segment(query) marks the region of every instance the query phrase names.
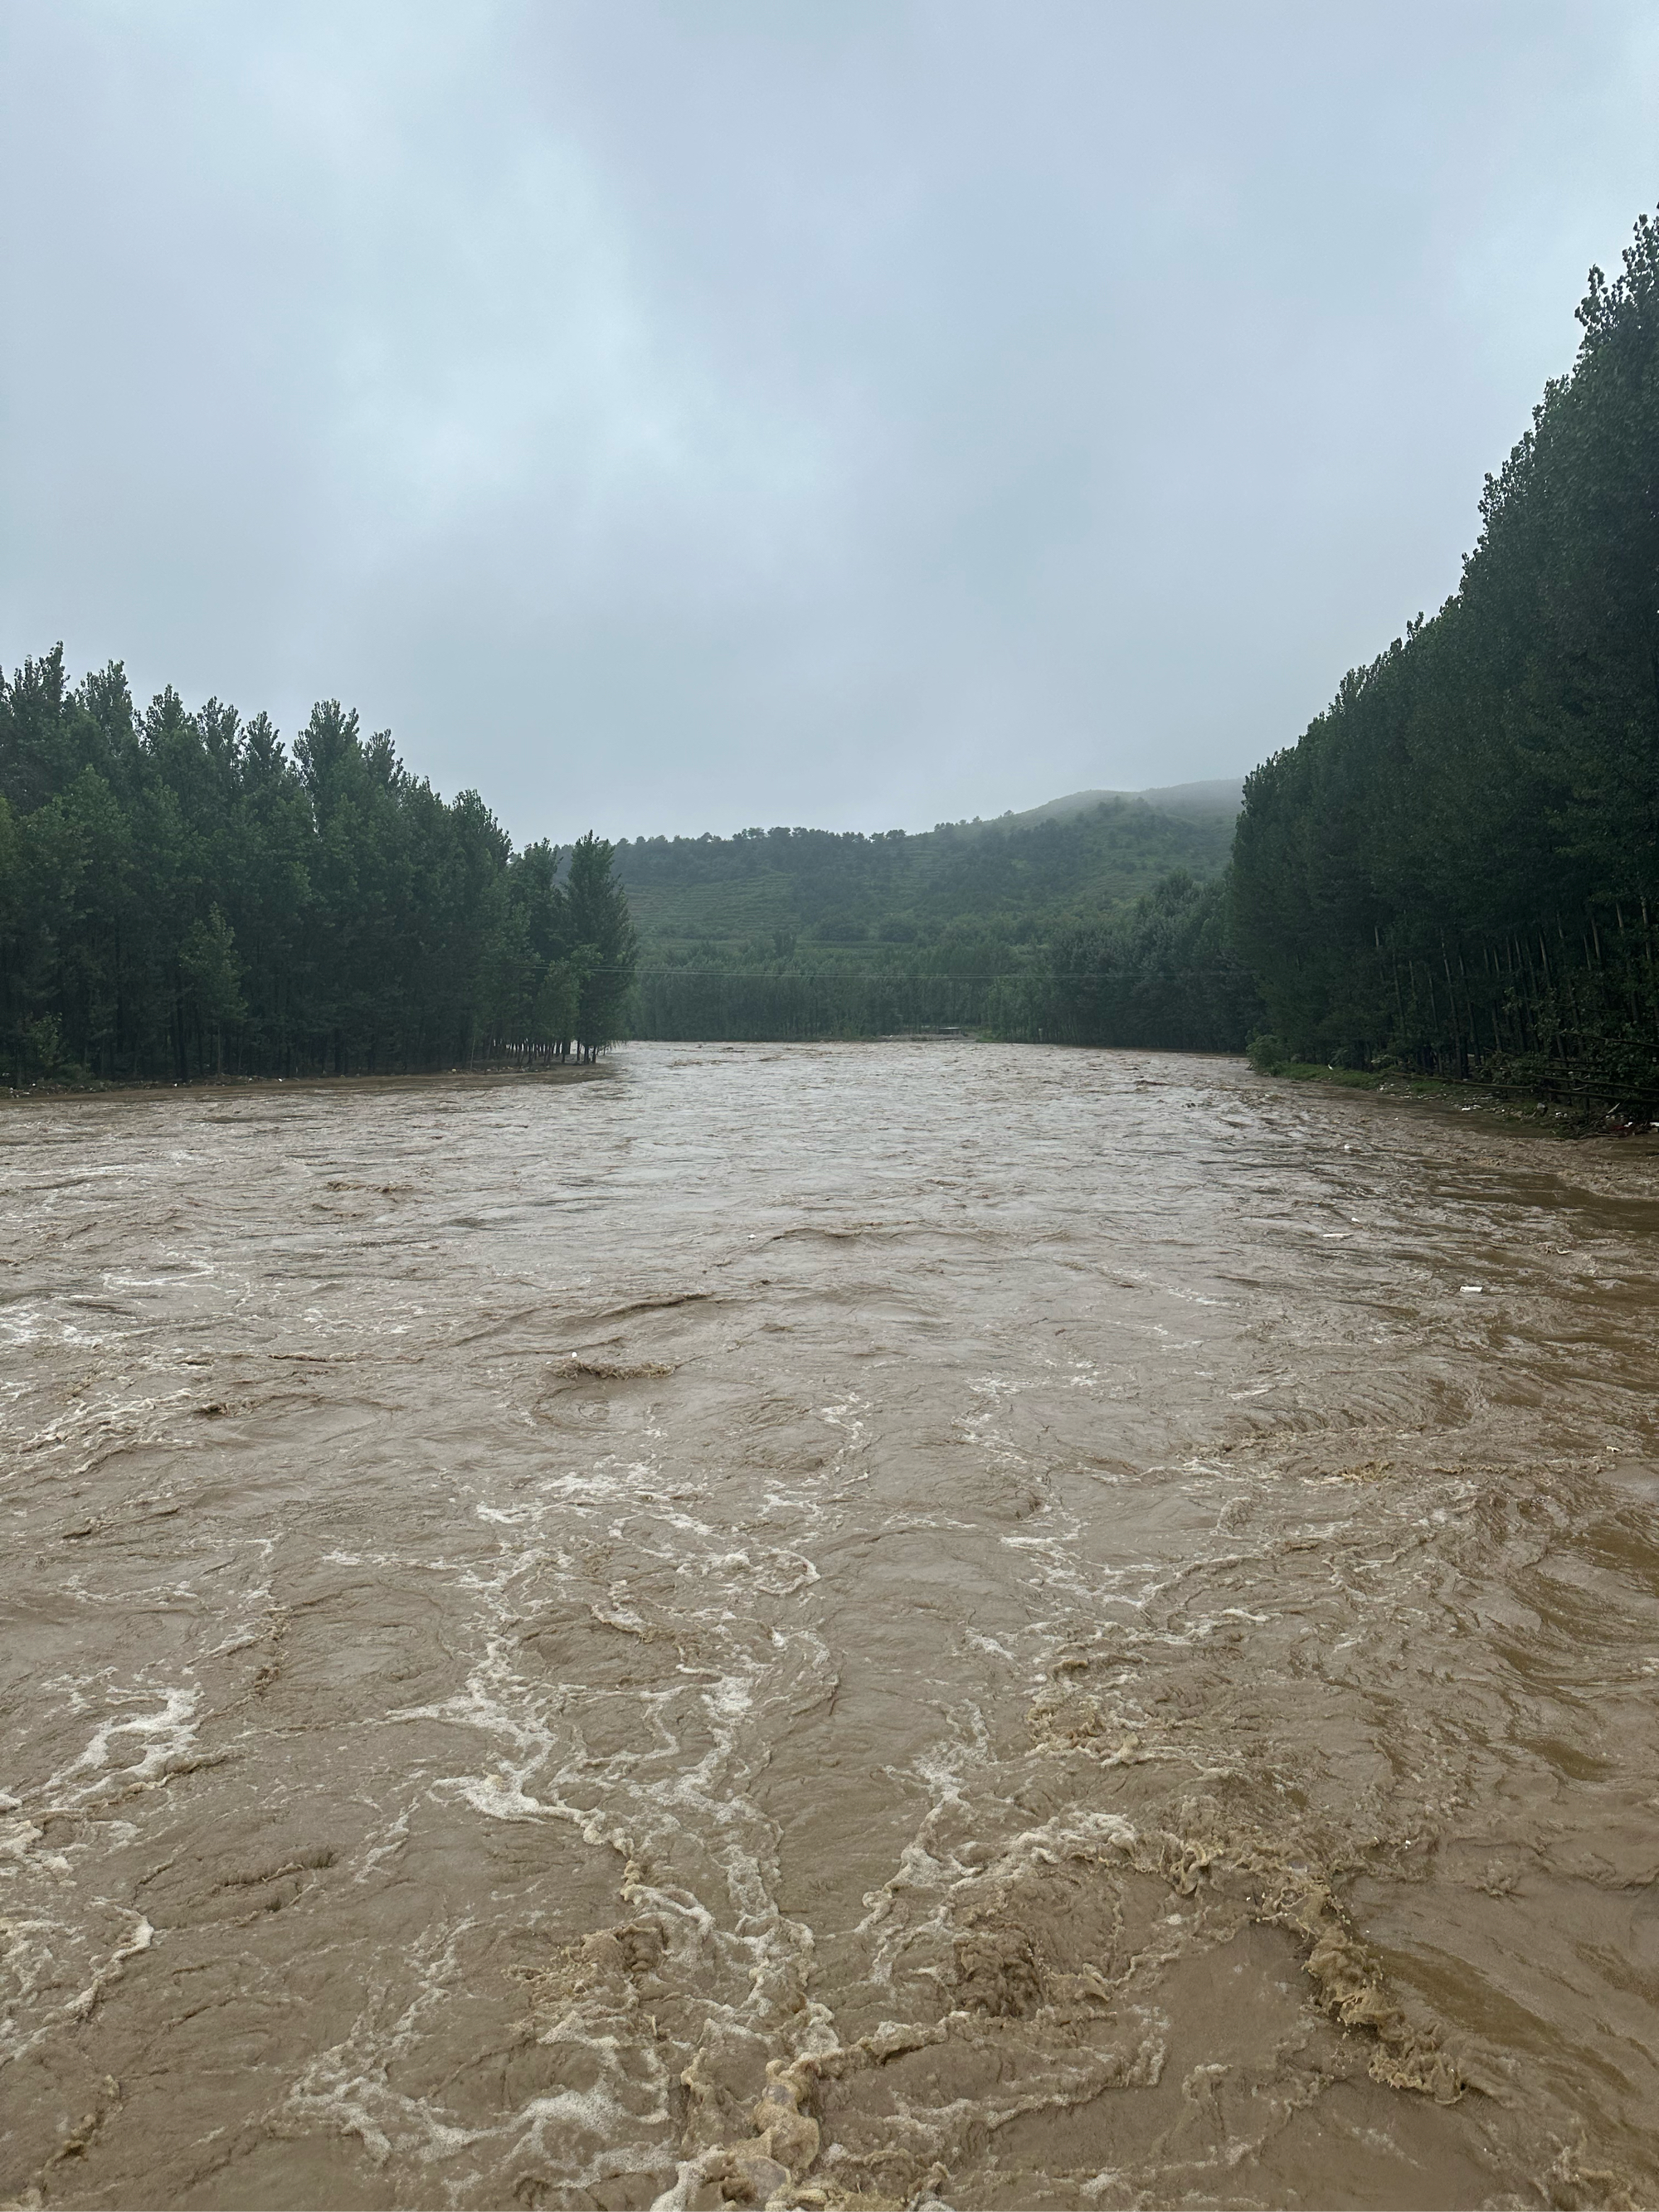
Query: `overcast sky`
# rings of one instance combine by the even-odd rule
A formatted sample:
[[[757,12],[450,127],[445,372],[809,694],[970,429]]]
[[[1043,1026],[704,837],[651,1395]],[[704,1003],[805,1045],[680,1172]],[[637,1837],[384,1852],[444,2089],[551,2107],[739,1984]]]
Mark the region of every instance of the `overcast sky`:
[[[541,4],[117,4],[0,0],[0,650],[8,665],[63,637],[75,670],[122,658],[135,687],[268,708],[290,734],[320,695],[353,703],[445,792],[476,784],[516,836],[715,830],[780,821],[874,829],[1022,808],[1079,787],[1133,787],[1239,772],[1297,735],[1342,676],[1455,586],[1481,483],[1524,428],[1544,379],[1569,367],[1587,264],[1615,265],[1637,212],[1659,200],[1659,11],[1650,2],[1272,5],[1054,0],[541,0]]]

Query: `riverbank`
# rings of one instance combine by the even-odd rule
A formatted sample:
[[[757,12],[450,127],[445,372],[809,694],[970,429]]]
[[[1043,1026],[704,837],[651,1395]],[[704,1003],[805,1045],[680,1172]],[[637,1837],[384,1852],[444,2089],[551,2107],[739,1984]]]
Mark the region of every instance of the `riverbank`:
[[[389,1073],[357,1071],[338,1076],[318,1073],[293,1076],[224,1075],[179,1083],[143,1079],[116,1080],[92,1078],[73,1082],[43,1081],[20,1086],[15,1084],[0,1090],[0,1099],[19,1103],[59,1099],[66,1101],[117,1096],[181,1097],[314,1089],[332,1091],[356,1086],[426,1085],[436,1083],[497,1083],[507,1081],[553,1085],[606,1079],[616,1073],[612,1062],[564,1062],[527,1067],[503,1062],[475,1067]]]
[[[1625,1138],[1659,1132],[1659,1119],[1650,1118],[1656,1102],[1643,1097],[1637,1107],[1627,1107],[1611,1085],[1577,1086],[1577,1095],[1561,1098],[1559,1085],[1553,1093],[1534,1084],[1489,1082],[1477,1078],[1454,1079],[1401,1072],[1354,1069],[1310,1062],[1265,1061],[1251,1060],[1258,1073],[1274,1079],[1374,1093],[1382,1097],[1455,1106],[1528,1127],[1542,1127],[1565,1137],[1601,1135]]]

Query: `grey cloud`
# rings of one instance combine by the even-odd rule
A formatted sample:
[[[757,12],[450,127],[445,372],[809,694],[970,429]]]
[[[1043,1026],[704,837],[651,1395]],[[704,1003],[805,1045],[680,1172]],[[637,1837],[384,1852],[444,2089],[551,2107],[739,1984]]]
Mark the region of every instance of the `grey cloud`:
[[[1231,774],[1295,737],[1342,674],[1455,584],[1480,488],[1574,347],[1571,311],[1589,259],[1613,260],[1638,209],[1653,202],[1659,31],[1643,6],[1217,7],[780,4],[143,8],[14,1],[0,15],[6,266],[0,645],[11,660],[63,635],[76,665],[125,656],[135,681],[268,706],[290,730],[319,693],[349,698],[445,789],[475,782],[520,837],[799,821],[872,827],[1027,806],[1065,790]]]

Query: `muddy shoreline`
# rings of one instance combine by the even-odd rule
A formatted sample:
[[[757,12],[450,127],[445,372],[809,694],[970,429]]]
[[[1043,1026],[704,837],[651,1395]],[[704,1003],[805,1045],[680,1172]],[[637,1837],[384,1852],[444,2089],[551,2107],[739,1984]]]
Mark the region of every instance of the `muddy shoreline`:
[[[211,1078],[181,1084],[137,1079],[128,1081],[95,1079],[84,1084],[8,1086],[0,1096],[11,1103],[62,1102],[94,1098],[204,1097],[227,1093],[315,1090],[331,1091],[351,1087],[428,1086],[434,1084],[524,1082],[555,1085],[590,1080],[615,1073],[612,1062],[603,1060],[592,1065],[564,1064],[533,1068],[498,1066],[391,1073],[357,1073],[339,1076],[316,1074],[293,1077],[245,1076]]]

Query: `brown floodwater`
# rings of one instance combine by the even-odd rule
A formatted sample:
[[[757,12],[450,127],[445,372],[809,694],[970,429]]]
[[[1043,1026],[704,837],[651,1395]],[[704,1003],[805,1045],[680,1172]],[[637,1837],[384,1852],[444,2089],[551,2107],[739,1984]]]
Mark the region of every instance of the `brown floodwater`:
[[[1638,2205],[1659,2201],[1659,1447],[1654,1392],[1659,1159],[1651,1140],[1564,1144],[1450,1111],[1267,1082],[1228,1060],[896,1041],[817,1048],[629,1046],[599,1079],[300,1085],[23,1103],[0,1113],[4,1767],[0,1770],[0,2198],[56,2206],[711,2208],[723,2202],[971,2207]]]

